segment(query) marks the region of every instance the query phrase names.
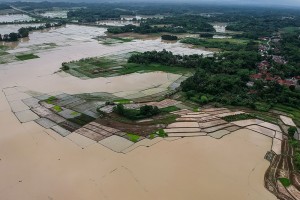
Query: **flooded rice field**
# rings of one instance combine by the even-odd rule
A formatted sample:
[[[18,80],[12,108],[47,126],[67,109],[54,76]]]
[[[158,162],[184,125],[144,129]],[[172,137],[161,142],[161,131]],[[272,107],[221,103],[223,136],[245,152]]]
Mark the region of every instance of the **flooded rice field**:
[[[140,23],[135,21],[119,20],[101,20],[103,21],[98,21],[95,23],[99,25],[112,26],[123,26],[132,24],[133,25],[139,26],[140,24]]]
[[[16,22],[31,21],[35,19],[27,15],[21,14],[14,14],[10,15],[8,14],[6,15],[0,15],[0,23],[7,22]],[[1,27],[0,29],[1,31]]]
[[[216,24],[212,24],[214,28],[216,31],[216,32],[221,33],[225,33],[226,32],[226,28],[227,24],[225,23],[218,23]]]
[[[48,11],[44,13],[39,14],[42,15],[40,16],[51,18],[67,18],[67,12],[69,11]]]
[[[23,61],[0,64],[0,125],[1,129],[0,140],[0,188],[2,198],[7,199],[127,199],[192,199],[241,199],[250,200],[257,199],[272,200],[276,198],[265,189],[263,184],[264,174],[270,163],[264,159],[265,153],[271,149],[272,139],[249,129],[241,129],[219,139],[208,137],[190,137],[182,139],[174,137],[152,142],[156,144],[146,149],[147,144],[125,154],[119,154],[105,147],[112,143],[118,145],[121,141],[114,138],[109,141],[98,143],[78,134],[67,137],[60,136],[52,129],[47,129],[28,119],[33,120],[38,119],[19,101],[38,93],[57,95],[62,93],[73,94],[104,92],[123,98],[134,97],[158,93],[167,90],[172,83],[181,78],[181,75],[160,72],[142,73],[136,73],[123,76],[83,80],[58,71],[62,63],[87,57],[119,55],[136,51],[145,51],[166,49],[176,54],[201,54],[208,55],[213,52],[190,48],[186,45],[179,43],[163,43],[160,39],[150,40],[136,40],[129,42],[107,45],[102,44],[93,38],[99,36],[105,36],[106,29],[102,28],[72,25],[68,25],[64,27],[31,33],[29,39],[20,42],[7,51],[11,54],[16,54],[20,51],[27,52],[34,52],[39,58]],[[55,47],[51,49],[36,48],[47,44],[53,43]],[[223,133],[217,132],[216,138]],[[133,144],[126,142],[126,147]],[[13,112],[17,112],[18,120]],[[22,120],[26,123],[20,123],[18,119]],[[77,141],[81,146],[72,141]]]
[[[29,24],[12,24],[0,25],[0,34],[5,35],[3,34],[8,34],[12,32],[18,32],[19,29],[23,27],[37,27],[42,25],[44,24],[38,23],[31,23]]]
[[[121,15],[121,19],[127,20],[130,21],[135,19],[138,20],[152,18],[163,18],[166,16],[162,15],[141,15],[131,16]]]

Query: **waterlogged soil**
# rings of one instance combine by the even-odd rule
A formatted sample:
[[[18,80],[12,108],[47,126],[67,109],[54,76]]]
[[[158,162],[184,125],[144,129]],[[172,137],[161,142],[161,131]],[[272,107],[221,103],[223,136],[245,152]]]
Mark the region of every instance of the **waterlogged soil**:
[[[44,17],[53,18],[67,18],[67,12],[69,11],[49,11],[39,14]]]
[[[125,119],[122,121],[120,117],[114,114],[111,114],[109,117],[97,119],[96,121],[100,124],[110,127],[114,127],[114,128],[126,133],[130,133],[146,137],[147,136],[161,128],[165,128],[158,125],[154,125],[148,122],[143,122],[139,123],[130,121]],[[119,118],[119,120],[116,120],[116,118]]]
[[[42,25],[44,24],[38,23],[34,23],[30,24],[12,24],[0,25],[0,34],[5,35],[3,34],[8,34],[12,32],[13,32],[17,33],[20,28],[25,27],[37,27]],[[1,14],[0,16],[1,18]]]
[[[27,15],[21,14],[6,14],[4,15],[0,15],[0,23],[7,22],[16,22],[31,21],[35,19]],[[0,29],[1,31],[1,27]]]
[[[91,38],[105,33],[106,29],[91,27],[84,27],[72,25],[42,33],[35,32],[30,35],[30,41],[18,44],[15,48],[17,49],[32,45],[42,44],[46,42],[54,42],[59,46],[51,50],[36,53],[40,58],[25,61],[6,64],[0,64],[0,158],[0,183],[1,199],[22,199],[26,200],[39,199],[132,199],[175,199],[239,199],[250,200],[254,199],[275,200],[276,198],[263,187],[264,174],[269,165],[268,161],[264,160],[265,153],[271,149],[272,142],[270,138],[249,130],[241,130],[224,137],[220,140],[209,137],[195,137],[176,140],[164,140],[157,144],[148,148],[141,147],[127,154],[118,154],[99,144],[94,143],[83,149],[67,138],[63,138],[53,131],[45,129],[33,122],[21,124],[12,112],[3,91],[4,88],[17,86],[22,91],[28,90],[50,94],[65,92],[71,94],[101,92],[116,93],[122,96],[156,87],[164,88],[181,77],[179,75],[156,72],[141,74],[137,73],[124,76],[84,80],[62,73],[55,73],[61,68],[61,63],[88,57],[113,55],[136,51],[158,50],[167,49],[177,54],[212,53],[204,50],[191,49],[181,43],[169,44],[163,43],[159,40],[136,41],[108,46],[100,44]]]
[[[98,25],[113,26],[123,26],[132,24],[133,25],[138,26],[141,24],[138,22],[133,21],[119,20],[100,20],[102,21],[97,21],[96,24]]]

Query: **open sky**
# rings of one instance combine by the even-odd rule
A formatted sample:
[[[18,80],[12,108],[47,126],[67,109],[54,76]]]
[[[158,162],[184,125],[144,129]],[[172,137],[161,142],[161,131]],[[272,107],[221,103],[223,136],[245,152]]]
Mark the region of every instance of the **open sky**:
[[[178,2],[187,3],[209,3],[216,4],[214,3],[224,4],[228,4],[249,5],[279,5],[296,6],[300,6],[300,0],[154,0],[150,1],[146,0],[48,0],[46,1],[59,2],[57,1],[64,2],[92,2],[127,2],[125,1],[134,2],[157,2],[161,3],[166,2],[175,2],[180,3]],[[0,2],[4,2],[25,1],[31,1],[35,2],[44,1],[46,0],[0,0]]]

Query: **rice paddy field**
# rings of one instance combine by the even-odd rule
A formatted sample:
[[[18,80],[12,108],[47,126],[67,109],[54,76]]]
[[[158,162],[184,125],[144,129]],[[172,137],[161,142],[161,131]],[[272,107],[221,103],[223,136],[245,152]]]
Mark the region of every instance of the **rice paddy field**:
[[[106,28],[67,25],[66,27],[31,33],[29,39],[1,47],[1,51],[9,54],[0,56],[1,61],[8,61],[0,65],[0,113],[0,178],[0,189],[2,199],[160,199],[257,199],[272,200],[277,198],[264,187],[264,175],[271,163],[264,158],[268,151],[280,153],[282,137],[276,124],[269,124],[257,119],[250,119],[228,122],[221,117],[237,113],[226,108],[216,109],[204,109],[196,112],[179,108],[178,102],[170,99],[153,100],[153,96],[160,97],[177,87],[184,78],[179,69],[167,69],[162,66],[149,66],[149,71],[143,69],[139,66],[131,66],[127,68],[115,68],[117,64],[105,59],[93,60],[89,63],[80,63],[81,73],[89,78],[83,79],[60,70],[62,63],[92,57],[107,58],[137,52],[166,49],[178,54],[197,54],[209,55],[213,52],[193,49],[181,43],[164,43],[159,40],[138,40],[110,45],[105,45],[93,38],[105,35]],[[143,105],[147,103],[165,109],[167,118],[153,118],[151,122],[147,121],[135,123],[150,124],[155,131],[143,135],[132,131],[113,124],[109,121],[104,122],[99,119],[99,107],[110,113],[112,107],[106,104],[107,99],[133,107],[132,99]],[[99,66],[100,61],[100,68],[117,70],[115,76],[98,76],[91,78],[86,75]],[[28,59],[36,55],[35,59],[16,60],[15,57],[22,54]],[[53,48],[43,48],[45,43]],[[14,56],[10,61],[7,55]]]

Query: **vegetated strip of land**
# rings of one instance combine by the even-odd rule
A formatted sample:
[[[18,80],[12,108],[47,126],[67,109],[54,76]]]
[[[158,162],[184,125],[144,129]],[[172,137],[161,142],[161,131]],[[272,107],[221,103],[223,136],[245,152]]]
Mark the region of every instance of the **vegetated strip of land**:
[[[189,74],[195,71],[191,68],[183,68],[179,66],[171,66],[165,65],[158,63],[143,63],[131,62],[131,56],[128,60],[120,61],[112,58],[102,57],[96,57],[92,58],[82,59],[78,61],[72,61],[68,63],[63,63],[61,69],[68,73],[78,77],[82,77],[85,76],[90,78],[105,77],[115,76],[129,74],[137,72],[143,73],[146,72],[160,71],[169,73],[184,74]]]

